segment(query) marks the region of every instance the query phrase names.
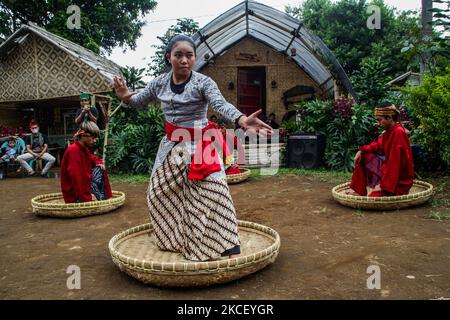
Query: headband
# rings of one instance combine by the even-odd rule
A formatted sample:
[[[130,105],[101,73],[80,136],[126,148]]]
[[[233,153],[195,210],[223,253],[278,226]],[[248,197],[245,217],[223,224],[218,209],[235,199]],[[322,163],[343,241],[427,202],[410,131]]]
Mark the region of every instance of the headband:
[[[390,106],[378,108],[375,108],[375,116],[392,116],[400,113],[398,109],[397,109],[395,105],[390,105]]]

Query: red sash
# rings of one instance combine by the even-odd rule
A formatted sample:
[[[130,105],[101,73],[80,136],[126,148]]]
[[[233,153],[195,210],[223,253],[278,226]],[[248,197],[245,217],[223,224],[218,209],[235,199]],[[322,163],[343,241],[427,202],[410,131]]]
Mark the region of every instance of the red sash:
[[[222,146],[223,137],[216,124],[212,122],[208,122],[208,125],[201,129],[197,129],[185,127],[179,127],[166,121],[165,124],[165,130],[169,140],[175,142],[181,142],[194,141],[198,139],[195,151],[191,161],[188,179],[193,180],[202,180],[211,174],[215,172],[221,171],[221,167],[219,159],[219,155],[216,149],[215,142],[220,146]],[[231,154],[230,153],[227,147],[222,151],[227,155]],[[180,128],[180,131],[176,132],[174,131]]]

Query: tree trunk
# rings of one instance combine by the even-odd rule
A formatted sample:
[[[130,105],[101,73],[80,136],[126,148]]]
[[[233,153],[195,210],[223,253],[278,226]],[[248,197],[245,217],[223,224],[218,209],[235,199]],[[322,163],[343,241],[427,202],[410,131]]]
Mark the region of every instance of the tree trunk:
[[[421,12],[421,16],[422,34],[424,38],[432,36],[432,27],[431,23],[433,18],[432,12],[429,10],[433,8],[433,4],[432,0],[421,0],[422,8]],[[420,58],[420,80],[422,84],[424,75],[429,71],[430,58],[431,58],[429,52],[424,52]]]

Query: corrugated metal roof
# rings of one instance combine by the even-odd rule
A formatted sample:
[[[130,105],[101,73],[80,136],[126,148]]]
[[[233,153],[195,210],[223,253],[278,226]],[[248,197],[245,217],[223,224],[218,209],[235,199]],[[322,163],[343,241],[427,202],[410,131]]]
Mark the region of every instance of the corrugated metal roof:
[[[31,32],[45,39],[69,54],[79,59],[93,68],[106,78],[112,81],[113,76],[120,74],[120,66],[113,62],[81,46],[61,37],[47,31],[33,24],[22,25],[21,28],[14,33],[0,45],[0,56],[6,55],[17,45]]]
[[[349,79],[342,67],[322,40],[309,31],[299,20],[283,12],[255,1],[247,0],[230,9],[209,23],[195,34],[193,38],[197,46],[197,59],[195,70],[199,71],[208,64],[210,60],[225,53],[231,47],[246,37],[259,41],[285,55],[290,55],[291,48],[296,48],[296,55],[292,57],[293,61],[313,79],[326,90],[333,90],[333,78],[339,80],[347,91],[356,98]]]

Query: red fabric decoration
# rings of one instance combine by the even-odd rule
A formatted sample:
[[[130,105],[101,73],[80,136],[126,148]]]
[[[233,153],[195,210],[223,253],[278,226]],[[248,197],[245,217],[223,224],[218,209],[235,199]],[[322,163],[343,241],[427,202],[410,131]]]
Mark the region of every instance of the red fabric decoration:
[[[165,123],[165,129],[168,139],[174,142],[184,142],[197,140],[196,149],[191,161],[188,179],[193,180],[203,180],[212,173],[220,171],[221,167],[219,159],[219,155],[215,145],[222,146],[222,135],[218,128],[217,124],[208,121],[208,125],[201,129],[197,129],[185,127],[179,127],[167,121]]]

